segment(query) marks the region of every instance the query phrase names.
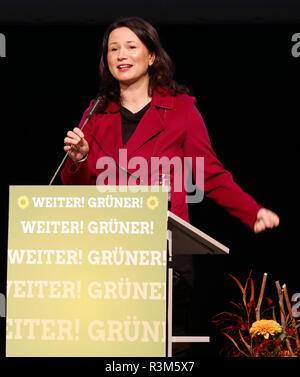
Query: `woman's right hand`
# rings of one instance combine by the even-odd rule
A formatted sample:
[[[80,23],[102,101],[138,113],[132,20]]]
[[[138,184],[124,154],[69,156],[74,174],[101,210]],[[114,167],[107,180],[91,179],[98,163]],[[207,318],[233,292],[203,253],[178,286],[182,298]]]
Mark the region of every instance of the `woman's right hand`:
[[[84,135],[82,131],[78,128],[77,127],[72,130],[67,132],[67,137],[65,137],[64,142],[66,145],[64,146],[64,150],[68,153],[70,158],[76,163],[82,159],[83,157],[87,155],[89,151],[89,147],[88,142],[84,139]]]

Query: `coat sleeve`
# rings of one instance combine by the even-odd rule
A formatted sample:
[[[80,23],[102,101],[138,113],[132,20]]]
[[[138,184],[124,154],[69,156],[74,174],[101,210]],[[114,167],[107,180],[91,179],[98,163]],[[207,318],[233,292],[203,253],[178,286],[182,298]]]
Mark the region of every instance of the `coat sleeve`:
[[[225,208],[228,213],[238,218],[243,223],[253,230],[257,215],[258,210],[262,207],[247,193],[241,189],[239,185],[234,182],[232,175],[229,171],[225,170],[223,166],[217,157],[212,147],[207,130],[201,115],[191,99],[188,104],[188,108],[186,122],[186,132],[184,146],[184,152],[185,156],[190,156],[194,160],[195,156],[204,157],[204,191],[205,195],[215,201],[219,205]],[[197,173],[195,164],[193,164],[193,170],[194,178]]]
[[[68,158],[61,172],[61,180],[64,185],[95,185],[95,178],[91,174],[91,170],[89,167],[89,159],[90,153],[86,160],[76,166],[70,158]],[[89,144],[90,152],[92,148],[93,140],[90,136],[94,125],[93,118],[88,121],[83,130],[84,136]],[[85,120],[87,115],[91,108],[94,102],[94,99],[85,111],[79,124],[78,128],[81,128]]]

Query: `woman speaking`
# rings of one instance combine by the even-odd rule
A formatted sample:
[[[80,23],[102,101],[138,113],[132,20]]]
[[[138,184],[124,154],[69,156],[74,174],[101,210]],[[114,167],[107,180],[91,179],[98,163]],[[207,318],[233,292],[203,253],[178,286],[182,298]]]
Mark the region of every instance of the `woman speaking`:
[[[92,119],[88,121],[82,132],[80,128],[93,105],[93,100],[85,113],[79,126],[67,132],[64,149],[69,155],[61,175],[63,184],[92,185],[98,183],[97,179],[105,169],[99,162],[102,158],[111,159],[119,169],[119,174],[116,178],[116,184],[124,184],[124,161],[120,162],[120,151],[126,151],[127,159],[142,158],[150,164],[152,158],[182,159],[189,157],[192,161],[191,165],[194,178],[201,173],[203,177],[203,192],[210,198],[257,233],[279,226],[279,217],[273,212],[260,205],[234,182],[231,174],[223,166],[217,158],[212,146],[203,120],[195,105],[195,98],[191,96],[188,88],[175,82],[172,78],[174,67],[170,58],[161,45],[157,32],[149,23],[139,18],[133,17],[118,20],[109,26],[103,38],[100,66],[100,90],[101,100]],[[171,169],[167,179],[170,186],[170,211],[189,222],[186,185],[181,185],[182,189],[178,190],[174,184],[176,177],[187,178],[175,169]],[[204,157],[204,173],[197,171],[197,166],[194,162],[197,157]],[[154,173],[150,167],[145,174],[143,181],[149,182]],[[132,181],[135,172],[129,168],[125,170],[125,177]],[[184,273],[190,269],[180,263],[176,266]],[[155,183],[160,183],[165,178],[159,176]],[[140,178],[135,184],[144,184]]]
[[[189,157],[193,159],[198,156],[204,157],[204,193],[257,233],[279,225],[279,217],[273,212],[264,208],[234,182],[231,175],[218,160],[210,142],[204,122],[194,103],[195,99],[189,95],[189,89],[178,84],[172,79],[173,63],[161,45],[157,32],[148,22],[139,18],[125,18],[111,24],[103,37],[100,75],[102,100],[95,115],[87,124],[83,133],[80,129],[80,125],[67,133],[64,150],[70,154],[61,175],[63,184],[95,184],[100,171],[96,168],[97,160],[102,157],[110,155],[118,165],[119,149],[126,149],[128,158],[138,156],[150,161],[151,157]],[[171,189],[171,211],[188,222],[188,217],[185,185],[181,193]],[[83,117],[82,123],[93,104],[93,101]],[[193,175],[198,174],[193,163]]]

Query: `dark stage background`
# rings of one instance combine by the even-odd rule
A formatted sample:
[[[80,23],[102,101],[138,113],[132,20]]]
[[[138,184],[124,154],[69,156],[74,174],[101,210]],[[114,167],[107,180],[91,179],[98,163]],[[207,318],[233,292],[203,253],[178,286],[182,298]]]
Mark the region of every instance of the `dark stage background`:
[[[184,17],[180,20],[180,11],[174,17],[149,15],[145,12],[137,14],[151,21],[157,28],[164,46],[176,64],[175,80],[190,86],[194,91],[198,108],[205,120],[212,143],[218,157],[245,191],[253,195],[258,202],[278,213],[281,219],[280,228],[256,235],[208,199],[190,206],[191,223],[230,248],[230,256],[202,256],[196,259],[197,280],[192,315],[194,335],[211,335],[211,343],[194,346],[193,357],[209,356],[218,357],[220,349],[226,342],[210,321],[214,314],[230,309],[229,301],[242,301],[240,291],[228,274],[232,274],[244,282],[252,269],[255,283],[257,300],[263,272],[269,273],[265,295],[276,299],[275,280],[286,283],[290,297],[300,291],[299,270],[298,215],[299,211],[298,178],[299,166],[297,133],[299,125],[300,58],[292,57],[292,35],[300,31],[300,23],[283,17],[284,21],[261,19],[248,20],[242,17],[243,23],[235,22],[239,17],[225,17],[226,22],[216,23],[221,18],[191,19]],[[5,58],[0,58],[1,118],[1,214],[0,293],[5,293],[7,253],[8,185],[47,185],[64,155],[63,140],[66,131],[77,125],[85,108],[96,94],[99,83],[98,78],[99,48],[104,29],[115,17],[107,13],[103,20],[73,19],[44,19],[3,19],[2,12],[0,32],[6,35],[7,50]],[[5,355],[5,318],[0,318],[0,354]]]

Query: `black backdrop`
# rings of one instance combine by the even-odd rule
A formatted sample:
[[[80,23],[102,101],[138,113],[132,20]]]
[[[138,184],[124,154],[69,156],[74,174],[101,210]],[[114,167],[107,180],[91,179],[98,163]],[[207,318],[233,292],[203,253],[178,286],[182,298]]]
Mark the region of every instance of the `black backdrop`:
[[[260,203],[278,213],[282,220],[278,229],[257,236],[208,199],[190,206],[190,217],[193,224],[230,248],[230,256],[203,256],[195,261],[197,270],[197,289],[194,300],[193,323],[195,334],[212,336],[211,344],[195,346],[194,357],[203,355],[216,357],[224,341],[211,323],[211,316],[228,308],[230,300],[241,301],[240,292],[228,272],[245,281],[252,268],[258,293],[263,272],[269,273],[266,295],[276,297],[275,280],[286,283],[290,295],[300,291],[299,274],[298,217],[298,141],[299,113],[300,59],[292,56],[292,35],[300,31],[300,24],[226,23],[168,23],[161,20],[155,23],[164,46],[176,64],[175,80],[190,85],[198,101],[197,105],[206,123],[214,149],[226,168],[231,171],[236,181]],[[0,29],[6,37],[8,55],[0,60],[1,114],[1,215],[0,292],[5,294],[8,206],[8,185],[47,185],[63,156],[63,139],[67,130],[77,125],[84,110],[95,95],[98,87],[99,46],[106,24],[32,25],[6,23]],[[0,318],[1,351],[4,356],[5,336],[5,318]]]

